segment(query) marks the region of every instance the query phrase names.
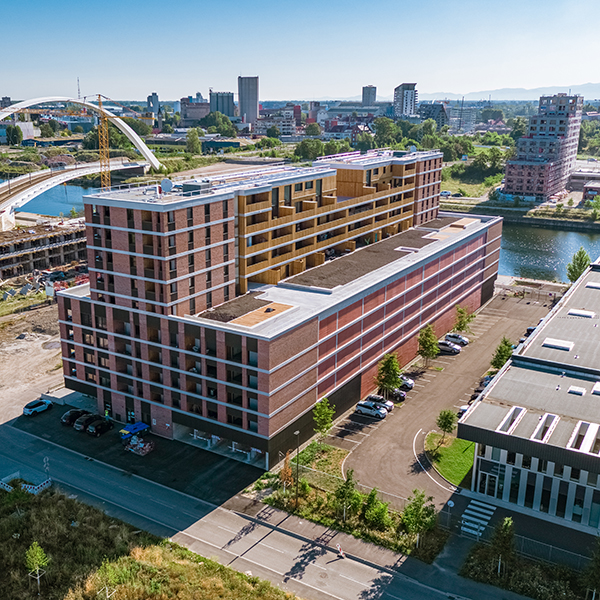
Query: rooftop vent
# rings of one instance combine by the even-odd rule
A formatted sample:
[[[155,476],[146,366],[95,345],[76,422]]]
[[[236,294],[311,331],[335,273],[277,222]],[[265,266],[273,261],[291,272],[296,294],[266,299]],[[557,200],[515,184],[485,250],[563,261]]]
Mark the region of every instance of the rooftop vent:
[[[574,342],[567,341],[551,338],[546,338],[542,344],[543,347],[551,348],[568,351],[572,350],[574,346]]]
[[[583,387],[575,386],[570,386],[568,390],[568,393],[577,395],[582,396],[584,396],[587,390]]]
[[[596,289],[600,289],[600,282],[594,282],[591,281],[587,282],[585,287],[588,288]]]
[[[568,315],[581,317],[588,318],[594,318],[596,315],[596,313],[592,311],[583,310],[577,309],[571,309],[568,311]]]
[[[576,450],[597,454],[599,424],[580,421],[574,430],[567,447]]]
[[[596,382],[592,388],[591,393],[596,395],[600,395],[600,382]]]
[[[516,406],[512,408],[496,430],[499,432],[511,434],[518,424],[526,412],[526,409]]]
[[[542,417],[540,418],[540,422],[532,435],[531,439],[539,442],[546,443],[554,430],[560,418],[556,415],[547,413]]]

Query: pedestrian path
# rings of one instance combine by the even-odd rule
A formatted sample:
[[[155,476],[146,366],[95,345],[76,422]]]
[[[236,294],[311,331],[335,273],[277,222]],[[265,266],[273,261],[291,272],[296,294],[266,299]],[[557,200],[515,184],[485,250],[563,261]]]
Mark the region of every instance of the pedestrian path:
[[[492,505],[475,500],[471,501],[463,513],[461,523],[461,534],[463,535],[480,537],[486,528],[496,509],[496,507]]]

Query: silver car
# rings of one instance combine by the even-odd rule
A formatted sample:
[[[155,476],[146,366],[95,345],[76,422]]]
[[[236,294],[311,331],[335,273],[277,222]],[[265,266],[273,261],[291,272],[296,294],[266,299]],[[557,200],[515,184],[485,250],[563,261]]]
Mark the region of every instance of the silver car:
[[[373,402],[365,400],[360,402],[356,405],[356,413],[361,415],[365,415],[373,417],[380,419],[384,419],[387,415],[387,410],[379,405]]]
[[[383,396],[374,394],[367,396],[366,400],[380,406],[386,410],[387,412],[391,412],[394,407],[394,403],[390,400],[386,400]]]
[[[465,346],[469,344],[469,340],[467,337],[457,333],[449,333],[445,335],[445,340],[452,343],[462,346]]]

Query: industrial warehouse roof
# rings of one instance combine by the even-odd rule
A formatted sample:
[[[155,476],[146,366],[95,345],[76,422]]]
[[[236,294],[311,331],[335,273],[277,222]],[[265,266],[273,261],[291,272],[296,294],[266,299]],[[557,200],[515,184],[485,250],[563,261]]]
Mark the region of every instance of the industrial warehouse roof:
[[[591,266],[516,352],[480,398],[461,419],[459,427],[469,440],[479,435],[472,428],[483,430],[578,452],[591,457],[600,457],[600,261]]]

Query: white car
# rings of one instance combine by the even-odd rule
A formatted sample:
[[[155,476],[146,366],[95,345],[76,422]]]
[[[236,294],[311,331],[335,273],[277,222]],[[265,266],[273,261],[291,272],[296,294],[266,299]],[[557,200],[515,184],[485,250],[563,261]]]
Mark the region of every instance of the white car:
[[[414,380],[410,378],[403,374],[401,374],[400,377],[400,389],[409,391],[413,389],[414,385]]]
[[[40,413],[53,408],[53,403],[49,400],[43,399],[41,398],[31,402],[26,405],[23,410],[23,415],[31,416],[37,413]]]
[[[458,417],[459,419],[469,410],[470,406],[468,405],[462,405],[458,410]]]
[[[461,346],[465,346],[469,344],[469,340],[467,337],[457,333],[449,333],[445,335],[445,340]]]
[[[449,191],[441,191],[440,194],[441,197],[449,197],[451,196],[451,192]]]
[[[370,401],[365,400],[360,402],[356,406],[356,413],[362,415],[366,415],[380,419],[385,418],[388,414],[386,409],[375,403]]]

